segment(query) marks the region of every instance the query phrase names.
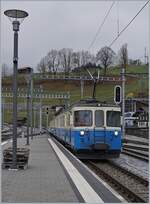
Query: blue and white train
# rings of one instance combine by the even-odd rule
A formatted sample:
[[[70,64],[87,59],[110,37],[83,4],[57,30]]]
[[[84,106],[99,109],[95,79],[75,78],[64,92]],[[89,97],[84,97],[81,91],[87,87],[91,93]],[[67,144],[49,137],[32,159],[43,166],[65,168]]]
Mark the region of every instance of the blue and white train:
[[[122,136],[121,125],[121,114],[120,107],[116,105],[112,105],[104,103],[94,100],[81,100],[81,101],[71,106],[68,110],[57,113],[54,119],[50,123],[49,132],[53,135],[64,144],[70,147],[75,154],[81,159],[98,159],[115,158],[119,157],[121,150],[121,140]]]

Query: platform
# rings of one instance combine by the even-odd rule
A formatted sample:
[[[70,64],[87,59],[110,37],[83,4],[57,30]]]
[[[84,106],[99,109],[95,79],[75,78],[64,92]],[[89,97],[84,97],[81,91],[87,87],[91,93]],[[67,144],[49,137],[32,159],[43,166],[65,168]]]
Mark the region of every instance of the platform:
[[[45,135],[37,136],[32,140],[30,140],[30,152],[29,165],[26,170],[21,170],[15,171],[4,169],[2,171],[2,202],[20,203],[45,202],[54,203],[59,202],[64,203],[68,202],[73,203],[79,202],[94,203],[117,203],[124,202],[124,199],[112,189],[103,181],[98,178],[93,172],[86,167],[74,156],[60,144],[48,135],[46,133]],[[26,143],[26,138],[18,138],[18,147],[23,147]],[[11,145],[10,140],[10,142],[2,144],[2,149],[4,149]]]

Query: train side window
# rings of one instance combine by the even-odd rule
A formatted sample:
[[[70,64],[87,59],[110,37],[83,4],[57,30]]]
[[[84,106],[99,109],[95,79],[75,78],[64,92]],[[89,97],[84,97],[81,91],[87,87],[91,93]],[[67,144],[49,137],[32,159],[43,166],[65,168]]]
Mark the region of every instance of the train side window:
[[[96,127],[100,127],[104,126],[104,111],[100,110],[96,110],[95,113],[95,125]]]

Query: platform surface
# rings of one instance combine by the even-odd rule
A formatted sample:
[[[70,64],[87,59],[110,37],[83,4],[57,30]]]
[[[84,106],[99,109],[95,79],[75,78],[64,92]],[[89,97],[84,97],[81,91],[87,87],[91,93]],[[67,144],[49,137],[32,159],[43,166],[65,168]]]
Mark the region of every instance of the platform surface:
[[[47,136],[42,135],[42,136],[34,138],[30,143],[30,154],[29,165],[28,169],[24,170],[14,171],[2,169],[2,202],[33,202],[79,202],[79,201],[68,180],[57,158],[47,140]],[[19,142],[18,147],[26,144],[25,139],[21,139],[17,141]],[[10,146],[7,143],[4,148]]]
[[[125,202],[120,195],[119,195],[105,183],[101,180],[74,156],[53,138],[46,134],[45,135],[37,136],[30,140],[30,144],[29,146],[30,150],[29,165],[28,169],[15,171],[4,169],[2,171],[2,202],[21,203],[46,202],[51,203],[61,202],[62,203],[85,203],[116,203]],[[26,143],[26,138],[18,138],[18,147],[24,147]],[[2,150],[10,146],[12,141],[7,142],[9,143],[2,143]]]

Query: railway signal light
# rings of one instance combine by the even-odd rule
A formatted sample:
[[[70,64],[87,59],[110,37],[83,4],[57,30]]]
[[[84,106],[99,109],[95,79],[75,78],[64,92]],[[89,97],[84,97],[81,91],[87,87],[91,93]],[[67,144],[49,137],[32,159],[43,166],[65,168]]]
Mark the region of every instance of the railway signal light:
[[[46,111],[47,116],[49,113],[49,108],[47,106]]]
[[[122,91],[121,86],[117,86],[119,85],[115,86],[114,91],[114,101],[116,104],[120,104],[122,100],[121,98],[123,97],[121,97],[122,93],[121,94]]]

